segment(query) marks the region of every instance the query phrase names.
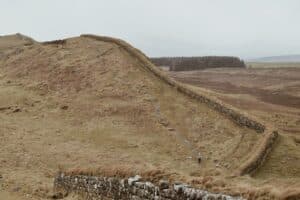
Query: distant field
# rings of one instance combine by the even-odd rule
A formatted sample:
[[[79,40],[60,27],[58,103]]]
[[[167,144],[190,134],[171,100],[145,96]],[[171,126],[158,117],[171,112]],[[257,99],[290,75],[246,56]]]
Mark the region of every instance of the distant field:
[[[248,68],[289,68],[300,67],[300,62],[289,62],[285,63],[277,62],[246,62],[247,69]]]

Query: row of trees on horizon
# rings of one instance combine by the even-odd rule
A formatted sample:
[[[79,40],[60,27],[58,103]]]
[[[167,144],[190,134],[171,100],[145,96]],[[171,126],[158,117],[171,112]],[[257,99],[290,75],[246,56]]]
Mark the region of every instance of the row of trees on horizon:
[[[241,68],[245,68],[246,66],[243,60],[239,59],[238,57],[226,56],[205,56],[201,57],[166,57],[150,58],[153,63],[158,66],[168,66],[171,72],[172,71],[180,71],[197,70],[209,68]]]

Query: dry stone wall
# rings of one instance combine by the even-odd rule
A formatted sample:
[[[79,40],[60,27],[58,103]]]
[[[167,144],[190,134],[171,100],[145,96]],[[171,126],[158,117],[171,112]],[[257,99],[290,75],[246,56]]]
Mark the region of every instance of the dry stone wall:
[[[137,176],[126,179],[120,179],[113,177],[98,177],[78,175],[66,176],[61,172],[55,179],[54,186],[56,192],[62,194],[75,193],[81,196],[85,199],[90,200],[104,199],[125,200],[186,200],[242,200],[242,197],[235,197],[223,194],[212,193],[199,189],[194,188],[182,183],[170,184],[166,181],[159,181],[158,185],[146,181],[142,181],[141,177],[137,175]]]
[[[272,149],[276,142],[278,137],[278,132],[276,131],[271,131],[267,130],[265,134],[265,136],[262,140],[259,147],[258,148],[246,162],[241,166],[240,167],[237,172],[239,176],[240,175],[251,174],[255,173],[258,168],[263,164],[267,156]]]

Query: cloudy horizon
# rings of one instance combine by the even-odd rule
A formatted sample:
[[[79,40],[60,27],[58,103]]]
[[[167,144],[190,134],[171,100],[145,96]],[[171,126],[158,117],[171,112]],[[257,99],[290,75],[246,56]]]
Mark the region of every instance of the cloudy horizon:
[[[255,0],[249,1],[229,0],[225,1],[209,0],[191,0],[187,1],[171,0],[160,1],[132,0],[127,2],[120,0],[113,0],[109,1],[99,0],[84,1],[80,0],[47,0],[43,1],[35,0],[5,0],[1,2],[0,13],[1,24],[0,35],[12,34],[19,32],[29,36],[39,41],[43,41],[75,36],[85,33],[104,35],[121,38],[129,42],[150,56],[192,56],[219,55],[238,56],[244,58],[248,58],[294,54],[300,54],[300,28],[298,24],[300,20],[300,1],[292,0]]]

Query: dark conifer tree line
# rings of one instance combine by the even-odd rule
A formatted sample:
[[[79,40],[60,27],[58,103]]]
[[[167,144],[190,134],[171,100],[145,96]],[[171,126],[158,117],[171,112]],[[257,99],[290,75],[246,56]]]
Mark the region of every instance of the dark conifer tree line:
[[[170,70],[173,71],[181,71],[196,70],[210,68],[232,67],[237,68],[244,68],[246,67],[244,62],[240,59],[236,57],[224,56],[207,56],[203,57],[167,57],[151,58],[151,60],[155,65],[160,66],[169,66]]]

